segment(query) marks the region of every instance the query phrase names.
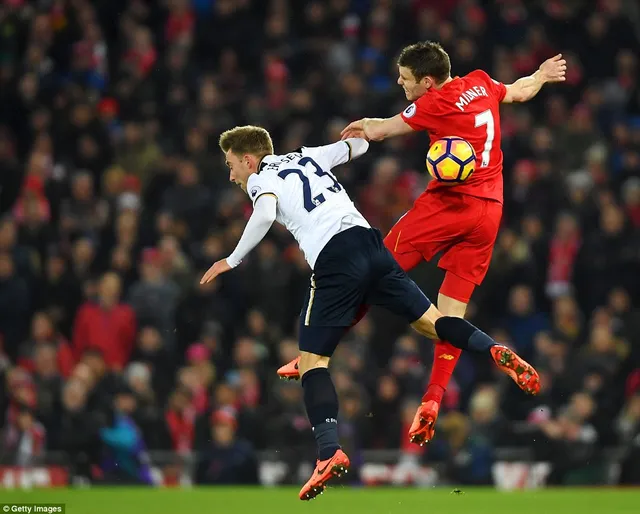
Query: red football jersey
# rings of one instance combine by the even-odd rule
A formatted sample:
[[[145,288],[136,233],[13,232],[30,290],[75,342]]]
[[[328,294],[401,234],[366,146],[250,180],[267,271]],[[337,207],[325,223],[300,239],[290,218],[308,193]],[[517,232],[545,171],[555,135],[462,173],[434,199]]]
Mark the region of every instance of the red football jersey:
[[[430,88],[425,94],[404,110],[401,115],[404,121],[414,130],[427,130],[432,142],[442,137],[455,136],[465,139],[473,146],[476,154],[476,170],[464,183],[453,186],[432,180],[426,190],[434,190],[443,188],[478,197],[503,201],[503,193],[501,135],[500,129],[499,106],[506,94],[506,86],[491,79],[487,73],[481,70],[476,70],[463,77],[457,77],[439,89]]]

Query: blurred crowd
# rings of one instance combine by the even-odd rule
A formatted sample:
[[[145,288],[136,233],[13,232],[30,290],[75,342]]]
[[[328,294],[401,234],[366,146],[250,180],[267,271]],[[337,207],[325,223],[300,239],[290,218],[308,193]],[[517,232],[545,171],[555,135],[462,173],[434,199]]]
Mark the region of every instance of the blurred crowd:
[[[51,452],[64,452],[75,474],[98,481],[151,483],[149,451],[168,450],[179,456],[197,453],[195,479],[200,483],[251,483],[257,480],[257,450],[273,449],[285,460],[313,459],[313,440],[297,383],[278,383],[274,369],[297,355],[296,320],[311,270],[285,229],[275,227],[239,268],[203,288],[197,285],[203,271],[234,248],[252,208],[245,193],[231,185],[216,142],[220,132],[237,124],[254,123],[270,129],[278,151],[332,142],[349,120],[393,115],[407,106],[396,79],[395,57],[403,45],[422,39],[438,39],[450,54],[455,76],[480,67],[505,84],[533,71],[546,58],[561,51],[568,61],[567,82],[544,89],[532,103],[502,107],[506,213],[488,277],[472,300],[470,319],[498,340],[513,346],[541,370],[543,393],[527,399],[485,360],[464,355],[446,394],[434,443],[426,449],[409,444],[406,434],[429,374],[432,345],[389,314],[374,311],[349,333],[333,359],[332,374],[341,398],[340,427],[343,442],[357,464],[359,450],[398,448],[408,459],[443,463],[450,478],[463,483],[490,483],[495,446],[529,446],[537,458],[553,462],[555,483],[601,481],[600,449],[615,445],[625,447],[621,481],[640,483],[640,135],[639,4],[622,0],[308,0],[5,0],[0,6],[0,398],[0,462],[29,465]],[[369,221],[385,233],[425,187],[424,159],[429,142],[424,133],[373,144],[368,155],[336,172]],[[428,295],[435,298],[441,275],[433,264],[414,274]]]

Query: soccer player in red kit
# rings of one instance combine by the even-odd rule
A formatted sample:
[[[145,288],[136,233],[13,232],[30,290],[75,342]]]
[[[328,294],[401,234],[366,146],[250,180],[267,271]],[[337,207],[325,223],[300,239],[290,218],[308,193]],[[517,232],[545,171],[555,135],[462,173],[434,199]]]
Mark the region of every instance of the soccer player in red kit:
[[[437,253],[443,252],[438,264],[446,273],[439,293],[437,306],[445,315],[463,317],[475,287],[481,284],[487,272],[502,216],[503,196],[502,161],[499,103],[525,102],[533,98],[546,82],[564,82],[566,63],[560,54],[544,62],[533,75],[521,78],[509,85],[495,81],[484,71],[476,70],[463,77],[452,77],[449,56],[437,42],[422,42],[403,48],[398,60],[399,77],[397,83],[403,87],[407,99],[413,102],[401,114],[385,119],[365,118],[351,123],[342,132],[342,138],[360,137],[376,141],[421,130],[427,131],[432,141],[445,136],[456,136],[467,140],[473,147],[477,156],[475,172],[464,183],[452,185],[432,180],[410,210],[398,221],[383,241],[404,270],[409,271],[423,260],[431,260]],[[421,445],[433,439],[441,400],[462,351],[446,342],[437,342],[434,348],[434,360],[429,384],[409,432],[410,440]],[[277,371],[280,376],[296,379],[292,362]]]

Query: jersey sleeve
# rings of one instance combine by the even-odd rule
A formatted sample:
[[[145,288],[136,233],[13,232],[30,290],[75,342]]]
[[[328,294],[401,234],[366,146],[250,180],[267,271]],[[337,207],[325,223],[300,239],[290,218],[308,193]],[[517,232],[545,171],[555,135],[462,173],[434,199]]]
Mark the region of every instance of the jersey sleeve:
[[[277,199],[269,194],[260,195],[261,200],[254,203],[254,211],[246,225],[242,235],[235,249],[227,258],[227,263],[233,268],[237,267],[247,254],[260,243],[271,227],[276,218],[277,206]]]
[[[257,174],[252,174],[249,178],[247,184],[247,192],[254,206],[258,198],[259,198],[263,195],[268,194],[275,196],[277,199],[279,196],[279,185],[273,177]]]
[[[431,100],[426,98],[429,95],[424,95],[411,104],[400,114],[404,122],[410,126],[414,131],[427,130],[431,130],[437,123],[437,117],[432,109]]]
[[[489,90],[491,94],[499,103],[503,101],[506,95],[507,90],[505,84],[494,79],[489,76],[485,71],[481,70],[476,70],[474,73],[482,77],[486,83]]]
[[[303,155],[310,157],[320,164],[324,168],[329,170],[339,165],[349,162],[352,158],[352,145],[346,141],[339,141],[331,144],[315,147],[303,147],[301,151]]]

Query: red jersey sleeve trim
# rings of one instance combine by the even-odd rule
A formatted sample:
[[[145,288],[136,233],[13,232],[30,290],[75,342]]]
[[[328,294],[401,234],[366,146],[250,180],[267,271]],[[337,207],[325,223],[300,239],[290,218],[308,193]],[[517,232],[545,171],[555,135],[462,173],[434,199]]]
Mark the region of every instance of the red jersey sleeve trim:
[[[499,82],[491,78],[489,79],[494,83],[494,87],[498,101],[498,102],[502,102],[504,99],[506,95],[507,91],[505,84],[501,82]]]
[[[487,82],[491,90],[497,99],[499,103],[502,102],[506,95],[506,87],[503,83],[498,81],[494,79],[486,72],[482,70],[476,70],[468,75],[477,74],[482,75]]]

